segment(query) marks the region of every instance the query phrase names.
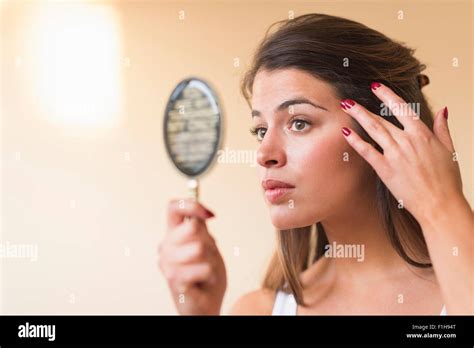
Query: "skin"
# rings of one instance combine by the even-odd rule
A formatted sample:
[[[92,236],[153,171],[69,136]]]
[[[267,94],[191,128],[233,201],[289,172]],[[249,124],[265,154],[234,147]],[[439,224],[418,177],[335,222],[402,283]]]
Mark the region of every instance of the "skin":
[[[396,115],[404,126],[404,130],[395,129],[380,117],[370,113],[357,103],[348,110],[343,110],[332,86],[302,71],[293,68],[274,71],[258,71],[252,90],[253,127],[257,128],[259,174],[262,180],[270,178],[286,182],[296,186],[277,202],[272,203],[265,198],[273,225],[279,229],[307,226],[319,221],[323,224],[330,243],[345,244],[360,244],[365,246],[364,262],[359,262],[354,258],[322,258],[300,275],[306,307],[298,306],[298,314],[439,314],[444,303],[449,314],[473,313],[472,276],[472,232],[473,214],[463,194],[458,164],[452,160],[453,147],[443,110],[436,114],[434,133],[408,113]],[[420,222],[433,263],[433,269],[421,269],[410,266],[398,256],[387,238],[379,217],[375,213],[375,172],[390,190]],[[193,236],[210,250],[206,261],[210,266],[207,279],[218,280],[203,290],[197,290],[193,283],[177,280],[182,286],[190,286],[196,296],[188,299],[202,305],[176,305],[181,314],[219,314],[225,288],[211,285],[225,283],[225,268],[216,246],[210,242],[202,211]],[[179,246],[169,241],[183,223],[183,216],[197,216],[202,206],[190,201],[186,213],[171,203],[169,216],[179,223],[169,224],[168,240],[162,244],[162,250],[171,250],[164,259],[162,270],[169,270],[186,241]],[[275,291],[261,289],[242,296],[233,307],[230,314],[271,314]],[[352,131],[348,137],[341,133],[341,127],[351,128],[355,119],[384,148],[384,155],[379,154]],[[373,92],[383,101],[403,103],[388,87],[382,86]],[[285,101],[305,98],[317,107],[304,102],[280,107]],[[453,257],[452,246],[458,247],[459,254]],[[176,283],[172,283],[171,288],[176,290]]]
[[[223,260],[213,237],[209,233],[205,221],[215,215],[198,203],[190,200],[176,199],[169,202],[167,216],[167,232],[165,237],[158,247],[159,261],[159,267],[166,280],[176,307],[179,313],[183,315],[215,315],[219,314],[227,284],[226,279],[226,272]]]
[[[356,206],[367,197],[368,193],[365,183],[368,177],[373,175],[370,167],[342,138],[340,132],[341,127],[351,125],[351,118],[344,114],[339,105],[339,100],[334,97],[335,93],[331,86],[304,73],[297,70],[286,70],[273,73],[264,71],[257,74],[254,82],[252,104],[254,114],[258,112],[260,116],[254,116],[252,121],[255,128],[263,128],[266,132],[262,141],[262,129],[257,136],[258,141],[257,160],[261,180],[268,178],[279,180],[297,186],[277,204],[272,204],[265,198],[273,225],[279,229],[308,226],[333,216],[338,218],[351,207]],[[295,104],[278,111],[278,105],[288,100],[297,100],[302,98],[309,99],[312,103],[321,107],[317,108],[309,104]],[[341,160],[346,152],[350,160],[346,162]],[[306,125],[293,119],[304,120],[312,124]]]

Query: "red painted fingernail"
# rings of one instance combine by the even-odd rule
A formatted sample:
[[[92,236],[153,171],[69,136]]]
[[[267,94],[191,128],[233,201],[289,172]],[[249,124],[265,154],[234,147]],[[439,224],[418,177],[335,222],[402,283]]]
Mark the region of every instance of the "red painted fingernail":
[[[207,210],[206,211],[206,216],[209,217],[214,217],[215,216],[211,211]]]
[[[350,129],[346,128],[347,127],[342,127],[342,133],[346,136],[347,136],[351,133]]]
[[[372,84],[371,82],[371,89],[375,91],[377,89],[382,86],[381,85],[381,84],[377,82],[373,82]]]
[[[351,99],[346,99],[341,101],[341,106],[346,110],[350,109],[351,108],[355,105],[355,102]]]
[[[443,114],[445,119],[448,119],[448,110],[447,105],[444,109]]]

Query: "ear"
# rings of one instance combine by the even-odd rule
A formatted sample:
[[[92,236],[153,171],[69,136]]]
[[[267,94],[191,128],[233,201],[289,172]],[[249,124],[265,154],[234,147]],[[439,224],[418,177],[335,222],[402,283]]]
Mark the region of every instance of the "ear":
[[[433,131],[436,136],[440,141],[450,152],[454,152],[454,147],[452,139],[450,134],[447,120],[448,116],[448,111],[447,106],[437,112],[434,119]]]

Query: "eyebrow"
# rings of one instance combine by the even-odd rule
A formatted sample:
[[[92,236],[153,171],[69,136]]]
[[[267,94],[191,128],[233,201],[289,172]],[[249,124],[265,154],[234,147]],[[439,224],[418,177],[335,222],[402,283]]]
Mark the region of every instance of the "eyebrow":
[[[314,103],[308,99],[303,97],[301,98],[291,99],[284,102],[279,105],[275,110],[275,112],[278,112],[288,108],[289,106],[299,104],[307,104],[311,105],[316,108],[328,111],[327,109],[319,105]],[[252,110],[251,114],[252,118],[255,117],[259,117],[261,116],[261,112],[257,110]]]

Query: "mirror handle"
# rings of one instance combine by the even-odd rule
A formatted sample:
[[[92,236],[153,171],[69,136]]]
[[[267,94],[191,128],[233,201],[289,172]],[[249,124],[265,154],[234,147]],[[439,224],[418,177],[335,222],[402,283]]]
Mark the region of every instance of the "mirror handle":
[[[196,201],[198,201],[199,197],[199,182],[197,178],[193,178],[188,181],[188,197],[193,200]]]

